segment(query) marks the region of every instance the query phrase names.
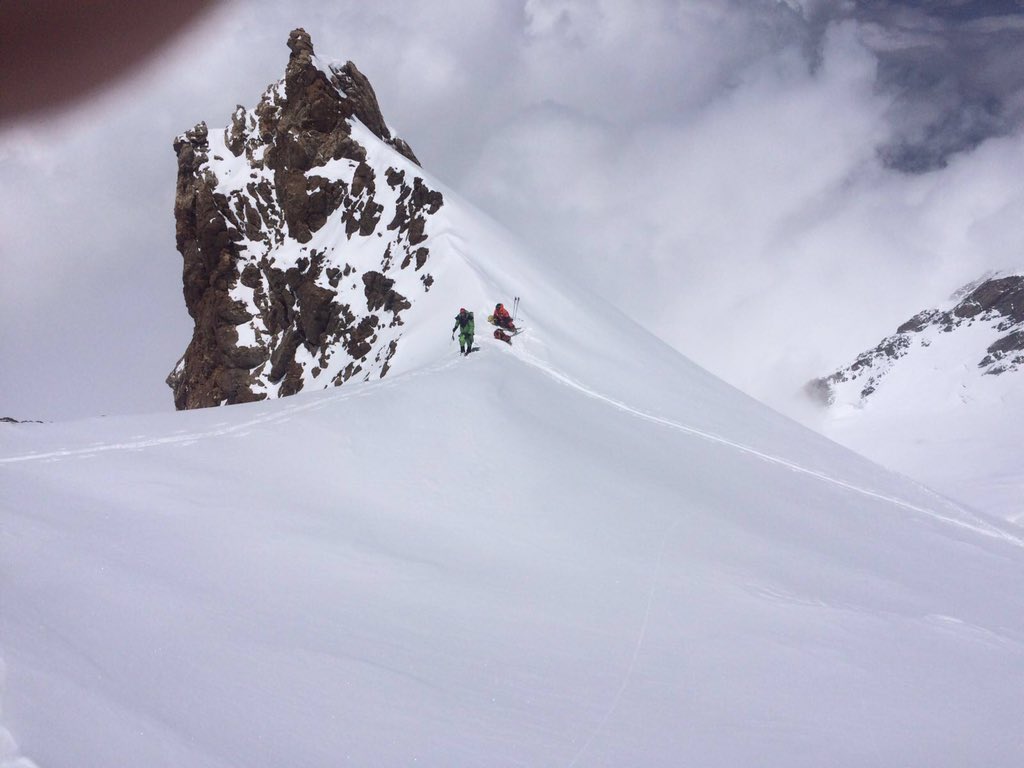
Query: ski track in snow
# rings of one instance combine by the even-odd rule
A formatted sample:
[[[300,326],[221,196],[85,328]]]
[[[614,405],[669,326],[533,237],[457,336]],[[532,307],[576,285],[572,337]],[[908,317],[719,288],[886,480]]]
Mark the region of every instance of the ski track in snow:
[[[205,439],[227,436],[246,436],[254,429],[264,425],[286,422],[295,414],[323,408],[335,401],[367,396],[370,390],[394,386],[393,382],[384,380],[367,383],[358,389],[346,391],[340,390],[330,395],[303,403],[285,405],[277,412],[264,415],[234,424],[219,422],[214,429],[192,432],[185,430],[177,430],[170,435],[152,438],[141,436],[126,442],[110,443],[96,443],[87,447],[43,452],[30,452],[26,454],[0,458],[0,465],[34,461],[50,462],[70,458],[92,458],[98,453],[133,451],[169,446],[184,447]],[[455,362],[447,362],[419,372],[413,372],[405,375],[414,376],[454,366]]]
[[[934,509],[922,507],[902,499],[865,488],[712,433],[642,411],[601,393],[556,370],[528,353],[516,351],[517,358],[561,384],[630,415],[716,444],[722,445],[855,493],[889,503],[897,506],[988,537],[1002,540],[1024,548],[1024,540],[979,518],[920,484],[921,489],[964,516],[972,518],[974,523],[942,514]],[[230,435],[244,435],[258,426],[286,421],[294,414],[322,408],[335,401],[366,396],[377,388],[394,386],[394,380],[379,380],[365,384],[354,391],[343,391],[307,402],[283,407],[280,412],[271,413],[232,425],[219,421],[217,428],[198,432],[179,430],[169,436],[142,439],[119,443],[99,443],[83,448],[0,457],[0,465],[32,461],[54,461],[67,458],[89,459],[101,452],[134,451],[163,446],[187,446],[199,440]],[[420,376],[453,367],[459,361],[451,360],[408,373],[403,376]]]
[[[566,768],[573,768],[588,750],[597,737],[602,733],[618,707],[625,692],[631,683],[639,656],[645,642],[655,597],[659,583],[662,564],[669,539],[681,521],[677,520],[669,524],[660,538],[661,542],[656,560],[652,569],[651,584],[647,597],[644,613],[630,660],[620,685],[601,719]]]
[[[1024,548],[1024,540],[994,526],[935,494],[924,486],[920,487],[960,513],[973,518],[974,524],[944,515],[934,509],[927,508],[850,483],[775,455],[764,453],[753,448],[717,435],[639,410],[587,387],[526,353],[520,353],[520,359],[562,384],[635,417],[670,428],[707,441],[725,446],[768,462],[865,496],[890,503],[905,509],[990,537],[1006,541]]]

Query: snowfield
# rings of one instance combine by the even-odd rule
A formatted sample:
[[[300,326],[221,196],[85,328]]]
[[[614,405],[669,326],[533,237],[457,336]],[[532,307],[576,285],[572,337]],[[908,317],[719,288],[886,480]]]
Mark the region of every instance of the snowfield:
[[[698,376],[680,359],[675,378],[634,382],[631,396],[614,403],[534,361],[535,337],[513,352],[486,338],[477,354],[368,384],[227,409],[49,425],[16,425],[3,432],[2,639],[8,674],[3,697],[5,722],[25,754],[42,766],[522,765],[1013,766],[1024,756],[1022,541]],[[712,440],[688,430],[718,420]]]
[[[239,407],[0,428],[0,650],[5,664],[0,765],[54,768],[277,768],[281,766],[690,766],[713,767],[1016,766],[1024,763],[1024,542],[1008,525],[969,511],[791,422],[716,379],[593,298],[579,293],[446,190],[445,226],[431,234],[433,288],[417,301],[417,323],[406,327],[388,377]],[[518,295],[524,332],[511,348],[489,337],[484,319],[495,303]],[[448,334],[459,306],[475,310],[480,351],[462,359]]]

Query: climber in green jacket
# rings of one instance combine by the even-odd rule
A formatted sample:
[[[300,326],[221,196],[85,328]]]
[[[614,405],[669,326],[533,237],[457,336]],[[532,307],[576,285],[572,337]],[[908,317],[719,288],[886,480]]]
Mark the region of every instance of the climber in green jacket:
[[[452,338],[454,339],[456,329],[459,329],[459,334],[460,352],[466,356],[473,350],[473,339],[475,331],[474,317],[472,312],[468,312],[465,308],[461,308],[459,313],[455,318],[455,324],[452,330]]]

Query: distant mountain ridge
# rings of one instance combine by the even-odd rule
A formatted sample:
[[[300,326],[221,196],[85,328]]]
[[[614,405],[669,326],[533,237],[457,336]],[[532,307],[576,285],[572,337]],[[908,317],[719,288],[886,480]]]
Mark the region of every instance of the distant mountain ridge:
[[[1017,371],[1024,367],[1024,274],[987,277],[963,287],[951,297],[950,305],[922,311],[898,327],[895,333],[857,357],[856,361],[808,384],[807,392],[827,404],[865,400],[874,393],[901,359],[937,342],[942,343],[944,334],[955,333],[965,328],[987,329],[970,348],[977,360],[957,362],[974,362],[981,375],[996,375]]]
[[[398,347],[406,311],[434,282],[426,267],[429,256],[430,218],[443,206],[443,196],[417,176],[418,161],[408,143],[392,134],[382,116],[371,84],[352,62],[326,65],[316,57],[309,34],[298,28],[289,35],[290,56],[283,79],[269,86],[255,109],[238,106],[225,130],[210,130],[204,122],[174,140],[178,169],[175,209],[177,247],[183,258],[183,296],[195,324],[192,341],[168,378],[179,410],[286,396],[306,388],[336,386],[353,377],[385,376]]]
[[[1019,425],[1024,417],[1024,274],[1005,273],[986,276],[958,290],[945,304],[918,313],[897,328],[896,332],[857,357],[856,361],[806,385],[811,396],[825,404],[818,427],[826,436],[890,468],[906,474],[970,506],[1018,523],[1024,522],[1024,466],[1019,449]]]

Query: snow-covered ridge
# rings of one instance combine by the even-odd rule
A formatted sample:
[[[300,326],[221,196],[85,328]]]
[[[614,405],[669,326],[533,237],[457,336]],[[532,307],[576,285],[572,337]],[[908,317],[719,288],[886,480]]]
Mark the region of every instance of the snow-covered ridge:
[[[978,375],[997,375],[1016,372],[1024,366],[1024,273],[1010,273],[985,277],[958,290],[945,305],[922,311],[900,326],[894,334],[859,356],[855,362],[809,384],[808,392],[828,404],[853,404],[867,399],[877,390],[902,359],[912,356],[926,358],[934,376],[939,377],[973,362]]]
[[[828,405],[820,414],[823,434],[884,465],[915,478],[961,502],[1012,521],[1024,521],[1024,468],[1017,431],[1006,427],[1024,422],[1024,276],[1020,272],[989,275],[960,289],[945,303],[915,315],[876,347],[860,355],[854,363],[808,385],[809,393]]]

